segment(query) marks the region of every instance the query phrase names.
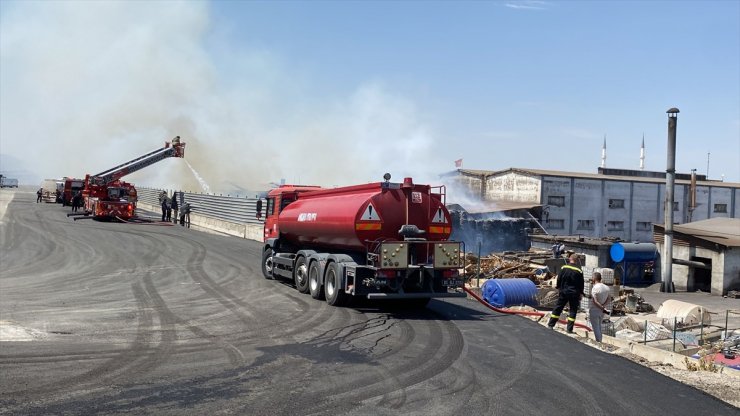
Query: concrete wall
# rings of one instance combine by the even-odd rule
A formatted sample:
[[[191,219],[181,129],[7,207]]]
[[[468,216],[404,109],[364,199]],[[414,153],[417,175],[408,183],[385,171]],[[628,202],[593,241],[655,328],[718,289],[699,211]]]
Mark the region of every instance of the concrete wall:
[[[660,193],[661,187],[657,184],[652,184],[635,182],[632,188],[632,220],[630,225],[632,233],[630,240],[644,242],[652,242],[652,224],[658,222],[658,219],[661,215],[660,211],[663,205],[660,199]],[[643,228],[639,229],[638,225]]]
[[[489,201],[509,201],[533,203],[540,203],[541,189],[541,181],[539,177],[520,174],[515,172],[508,172],[503,174],[488,177],[486,181],[484,200]]]
[[[610,177],[592,179],[562,176],[539,176],[519,172],[515,170],[487,177],[484,182],[484,175],[460,174],[444,178],[449,183],[455,183],[471,196],[488,201],[500,200],[539,203],[543,205],[542,225],[549,233],[557,235],[572,235],[577,234],[589,237],[618,237],[627,241],[652,242],[652,223],[664,223],[665,183],[649,183],[610,179]],[[740,188],[703,185],[697,187],[697,208],[692,214],[692,221],[717,217],[727,217],[740,218]],[[689,203],[690,187],[686,184],[675,185],[674,199],[679,208],[673,212],[674,223],[689,223]],[[609,208],[609,199],[619,199],[624,201],[624,208]],[[727,204],[727,213],[714,213],[715,204]],[[563,199],[561,203],[553,203],[550,197]],[[613,226],[622,221],[622,229]],[[593,225],[586,222],[593,221]]]
[[[571,180],[567,178],[555,177],[542,177],[542,198],[541,203],[545,206],[546,216],[542,222],[547,231],[552,234],[567,235],[570,233],[571,213],[572,200],[571,199]],[[553,202],[556,198],[559,202],[562,197],[562,204]],[[562,220],[562,227],[558,226]]]
[[[262,224],[239,224],[191,213],[191,225],[198,226],[229,235],[259,241],[263,240],[264,231]],[[157,213],[161,212],[160,208],[156,206],[140,202],[138,202],[136,207]]]
[[[610,247],[605,245],[593,245],[586,243],[581,243],[570,241],[563,241],[567,250],[572,250],[578,254],[583,254],[585,257],[585,263],[581,266],[585,269],[604,268],[611,267],[609,252]],[[550,250],[552,246],[553,242],[548,239],[543,238],[539,236],[533,236],[531,243],[532,248],[544,250]],[[566,262],[563,258],[562,262],[565,264]]]
[[[710,199],[707,210],[710,218],[724,217],[725,218],[729,217],[732,212],[732,198],[733,190],[728,188],[722,188],[712,187],[709,193]],[[726,212],[715,212],[718,204],[724,204],[726,207]]]
[[[687,207],[685,216],[679,221],[683,223],[697,221],[712,218],[724,217],[725,218],[730,217],[737,218],[737,214],[733,214],[737,208],[734,204],[733,196],[737,194],[738,190],[723,187],[707,186],[697,186],[697,190],[696,194],[697,198],[697,205],[693,213],[689,212],[688,208],[690,204],[690,185],[681,186],[684,197],[681,201],[684,206]],[[726,207],[726,212],[716,212],[715,210],[719,208],[717,204],[724,204]]]
[[[632,191],[631,182],[613,181],[608,180],[604,182],[604,194],[600,201],[604,214],[604,220],[601,226],[601,232],[600,236],[608,236],[617,237],[623,240],[632,241],[631,224],[631,219],[633,214]],[[610,200],[615,204],[610,206]],[[621,200],[621,206],[617,205]]]
[[[680,245],[674,245],[674,259],[691,260],[692,257],[701,257],[711,259],[712,264],[711,277],[711,293],[714,295],[724,295],[731,290],[740,290],[740,248],[729,248],[725,250],[718,251],[700,247],[692,247]],[[681,265],[673,264],[672,269],[672,280],[677,291],[687,291],[693,278],[694,269],[687,266]],[[664,249],[664,245],[659,242],[658,247],[659,252],[662,253]],[[663,264],[659,259],[659,264]]]
[[[482,176],[477,176],[458,174],[457,175],[444,177],[443,180],[446,185],[449,189],[448,191],[453,198],[480,200],[483,181]],[[448,197],[448,202],[455,202],[454,200]]]
[[[724,284],[724,256],[719,252],[699,247],[693,247],[674,245],[673,258],[676,259],[691,260],[691,257],[702,257],[711,259],[712,264],[711,279],[711,293],[715,295],[722,295]],[[672,280],[676,290],[685,291],[689,289],[689,282],[693,277],[693,268],[681,265],[673,264],[672,271]]]
[[[736,290],[740,291],[740,247],[731,247],[726,250],[724,254],[724,270],[723,277],[724,285],[723,294],[731,290]]]

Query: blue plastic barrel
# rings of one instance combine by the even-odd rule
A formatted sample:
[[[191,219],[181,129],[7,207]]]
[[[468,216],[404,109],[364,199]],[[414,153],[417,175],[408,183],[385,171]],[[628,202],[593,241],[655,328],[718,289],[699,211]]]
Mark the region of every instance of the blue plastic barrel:
[[[536,286],[531,280],[524,278],[511,278],[509,279],[491,279],[486,281],[481,289],[483,297],[489,304],[499,308],[516,305],[523,305],[537,306],[536,294],[537,290]]]
[[[612,245],[610,249],[610,255],[613,261],[617,263],[624,261],[629,262],[646,262],[655,261],[657,256],[657,248],[655,244],[651,243],[629,243],[617,242]]]

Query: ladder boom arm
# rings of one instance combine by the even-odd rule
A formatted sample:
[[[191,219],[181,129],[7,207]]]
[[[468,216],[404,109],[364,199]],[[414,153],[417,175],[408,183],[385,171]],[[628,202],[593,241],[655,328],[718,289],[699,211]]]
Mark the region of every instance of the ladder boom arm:
[[[165,142],[165,147],[151,152],[97,174],[90,177],[91,182],[100,185],[108,184],[117,180],[128,174],[135,172],[169,157],[184,157],[184,149],[185,143],[181,143],[178,135],[172,142],[172,147],[169,142]]]

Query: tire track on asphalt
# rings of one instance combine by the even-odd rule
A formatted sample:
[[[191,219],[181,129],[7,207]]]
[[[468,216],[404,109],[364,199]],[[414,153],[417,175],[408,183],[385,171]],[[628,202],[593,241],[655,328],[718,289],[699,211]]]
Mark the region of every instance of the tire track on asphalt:
[[[261,279],[261,269],[259,277],[252,274],[253,278],[246,281],[247,288],[240,292],[248,296],[243,299],[237,296],[230,290],[224,288],[222,283],[215,281],[205,270],[205,261],[207,250],[203,244],[195,241],[186,241],[194,248],[196,261],[189,262],[187,270],[194,282],[199,283],[201,288],[238,318],[247,328],[231,342],[238,343],[245,341],[253,342],[255,336],[270,338],[281,338],[287,336],[294,336],[311,330],[320,317],[310,313],[322,302],[301,299],[302,295],[291,287],[274,281]],[[266,300],[277,298],[281,301],[287,301],[293,304],[277,308],[273,303],[265,304]],[[308,321],[303,320],[301,325],[297,327],[285,324],[294,323],[297,319],[308,316]],[[220,253],[215,253],[213,261],[220,256],[226,263],[234,260]],[[283,316],[288,311],[288,315],[276,320],[272,318],[275,312],[280,312]],[[324,316],[329,316],[331,312],[327,311]]]
[[[374,370],[371,375],[360,374],[356,380],[343,383],[333,390],[321,389],[312,395],[325,398],[319,403],[303,403],[302,409],[308,414],[322,414],[326,412],[347,412],[358,406],[360,402],[391,395],[395,406],[401,407],[406,399],[405,390],[409,387],[430,379],[450,367],[460,356],[464,343],[462,335],[451,322],[415,320],[416,325],[422,325],[427,332],[422,339],[418,339],[419,328],[412,326],[414,333],[413,340],[409,345],[411,349],[422,343],[421,349],[413,349],[410,361],[405,355],[408,349],[396,350],[386,356],[382,363],[373,361],[381,366]],[[398,359],[398,365],[384,364]],[[391,384],[388,380],[395,380]]]
[[[195,335],[221,349],[225,352],[230,364],[234,366],[242,365],[244,362],[244,356],[237,348],[226,341],[219,336],[212,335],[200,327],[178,317],[168,308],[164,299],[160,296],[155,287],[150,274],[145,279],[144,283],[147,295],[152,299],[161,321],[167,324],[161,327],[164,339],[166,337],[166,347],[153,357],[156,360],[157,364],[165,358],[169,358],[172,344],[177,338],[175,325],[182,325]]]
[[[22,392],[26,395],[36,398],[50,393],[59,394],[67,391],[82,390],[87,387],[95,386],[104,380],[112,377],[126,368],[133,365],[142,357],[146,357],[156,353],[156,349],[148,347],[152,344],[153,335],[149,329],[153,327],[152,305],[150,300],[138,283],[132,283],[132,289],[135,295],[137,302],[138,317],[137,334],[131,345],[104,363],[77,375],[60,379],[50,383],[43,384],[31,389],[9,392],[13,394]]]

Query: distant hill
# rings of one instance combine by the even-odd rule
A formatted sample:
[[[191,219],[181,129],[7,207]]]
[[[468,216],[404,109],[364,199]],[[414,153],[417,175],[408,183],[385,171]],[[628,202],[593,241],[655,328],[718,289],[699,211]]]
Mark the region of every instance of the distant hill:
[[[13,178],[18,179],[20,185],[38,185],[42,179],[38,174],[27,169],[24,162],[17,158],[6,154],[0,154],[0,173],[9,178]]]

